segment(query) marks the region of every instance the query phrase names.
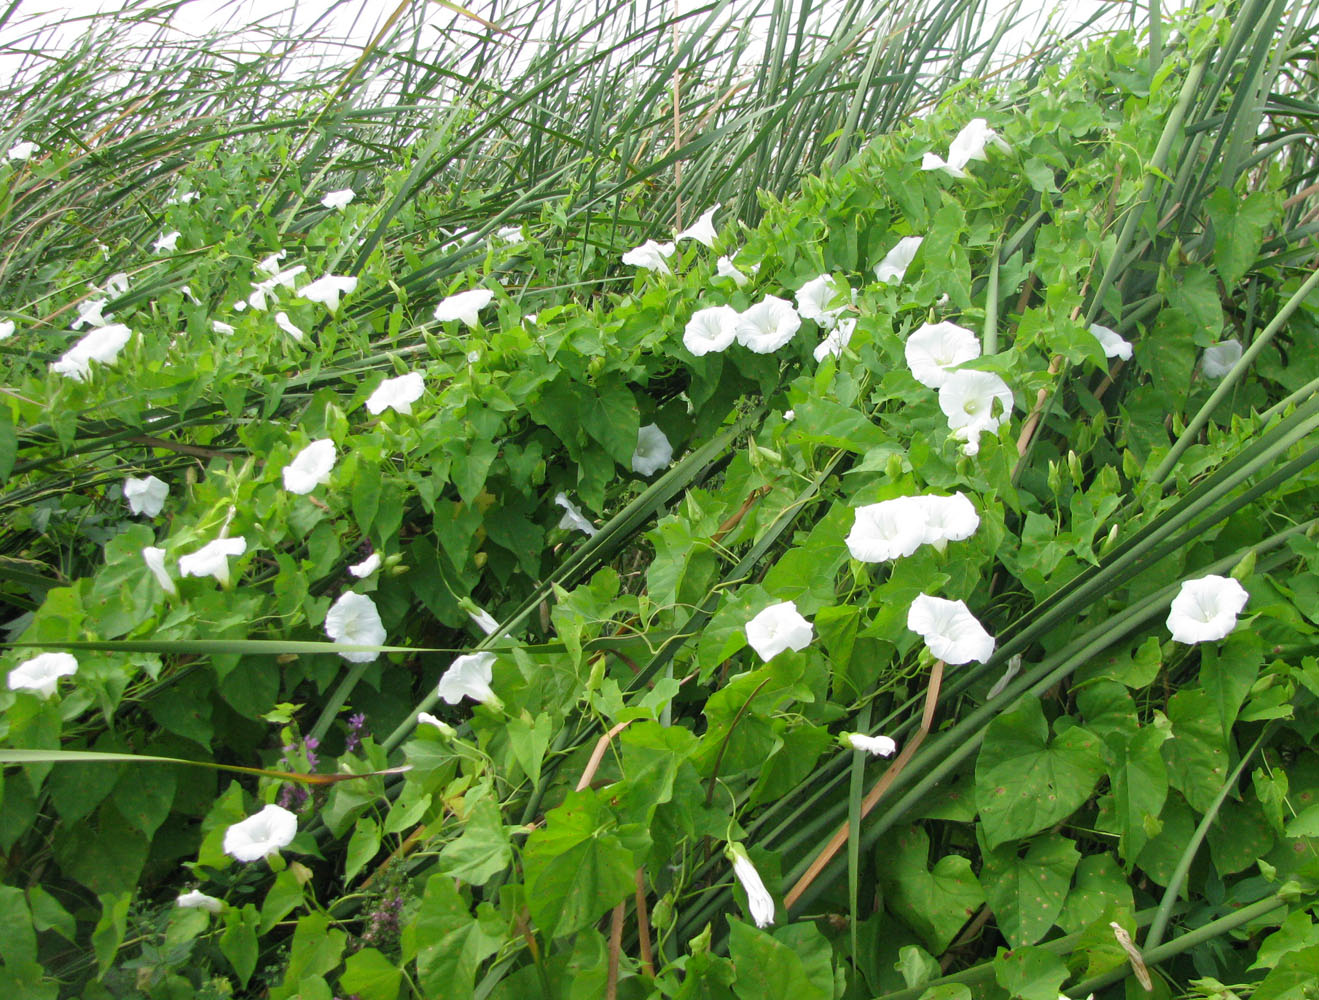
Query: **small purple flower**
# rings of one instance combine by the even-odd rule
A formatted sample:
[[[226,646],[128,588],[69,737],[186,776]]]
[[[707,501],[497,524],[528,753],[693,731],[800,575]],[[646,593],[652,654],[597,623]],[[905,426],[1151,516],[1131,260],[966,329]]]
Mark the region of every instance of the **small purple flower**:
[[[349,732],[345,740],[345,753],[356,753],[361,747],[361,737],[365,728],[366,718],[365,713],[357,713],[348,718]]]

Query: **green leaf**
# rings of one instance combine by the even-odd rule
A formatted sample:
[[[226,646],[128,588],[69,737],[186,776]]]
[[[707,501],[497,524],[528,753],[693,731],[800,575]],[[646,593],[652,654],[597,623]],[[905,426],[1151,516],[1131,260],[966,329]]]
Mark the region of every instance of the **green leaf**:
[[[993,847],[1007,840],[1023,838],[1062,820],[1088,799],[1104,769],[1097,738],[1079,725],[1068,728],[1050,742],[1047,723],[1037,698],[1027,696],[1012,710],[1001,714],[990,723],[976,763],[976,800],[988,844]]]
[[[1268,975],[1254,989],[1251,1000],[1311,1000],[1314,984],[1319,981],[1319,945],[1286,953]]]
[[[37,943],[32,917],[22,890],[12,886],[0,886],[0,925],[6,929],[0,936],[0,956],[6,965],[16,965],[35,962],[37,958]]]
[[[518,763],[533,784],[539,782],[543,759],[554,733],[554,723],[548,714],[542,712],[531,722],[521,717],[510,718],[507,722],[506,729],[511,746]]]
[[[489,903],[482,903],[474,917],[460,896],[452,878],[444,875],[435,875],[427,880],[424,895],[415,917],[403,933],[404,957],[415,954],[420,986],[424,995],[435,1000],[465,1000],[473,995],[474,984],[480,964],[501,947],[506,938],[502,923]]]
[[[38,932],[53,930],[71,943],[75,940],[76,926],[75,918],[51,895],[38,885],[33,885],[27,891],[28,904],[31,908],[33,926]],[[13,923],[5,923],[5,926],[14,927]]]
[[[241,984],[245,987],[255,968],[259,950],[257,930],[260,922],[259,915],[255,907],[249,904],[238,907],[230,907],[225,912],[225,929],[220,937],[219,944],[221,952],[230,963]]]
[[[592,790],[570,793],[563,805],[547,813],[545,825],[528,836],[523,856],[528,902],[534,922],[552,939],[585,928],[634,891],[634,856],[609,829],[615,825],[613,816]]]
[[[582,425],[588,434],[600,443],[614,460],[625,469],[630,469],[632,457],[637,448],[640,424],[638,407],[631,391],[618,378],[596,383],[594,394],[582,395]]]
[[[1172,725],[1172,737],[1160,747],[1167,765],[1170,786],[1182,792],[1189,804],[1200,813],[1210,808],[1227,776],[1228,758],[1218,707],[1203,689],[1179,689],[1168,701],[1167,715]]]
[[[311,913],[298,919],[293,935],[288,964],[282,984],[271,993],[271,1000],[287,1000],[299,994],[303,980],[322,978],[339,965],[347,938],[345,932],[330,927],[328,917],[321,913]]]
[[[884,887],[886,907],[920,935],[928,950],[935,955],[942,954],[962,927],[985,900],[985,895],[966,857],[949,855],[940,859],[931,870],[928,866],[929,836],[921,827],[911,826],[899,831],[893,839],[875,853],[877,872]]]
[[[267,892],[261,912],[260,933],[266,935],[281,919],[304,902],[303,882],[299,877],[298,866],[291,866],[277,874]]]
[[[441,868],[449,875],[475,885],[482,885],[512,863],[512,849],[498,807],[487,792],[475,802],[467,816],[462,835],[444,847],[440,855]]]
[[[17,436],[9,406],[0,406],[0,483],[7,481],[12,471],[17,453]]]
[[[1299,909],[1288,914],[1277,931],[1271,934],[1262,941],[1250,970],[1274,968],[1286,954],[1296,951],[1319,946],[1319,926],[1314,923],[1308,913]]]
[[[1217,188],[1207,200],[1209,216],[1214,228],[1213,258],[1215,267],[1224,283],[1230,289],[1236,285],[1257,259],[1265,233],[1271,224],[1273,216],[1272,194],[1256,190],[1243,197],[1226,188]]]
[[[91,935],[91,940],[98,967],[98,981],[106,974],[117,953],[125,935],[128,913],[133,894],[131,890],[114,895],[102,895],[99,900],[101,905],[101,915]]]
[[[1264,657],[1259,634],[1240,628],[1220,643],[1202,643],[1200,677],[1201,685],[1215,707],[1224,737],[1228,736],[1247,695],[1257,679]]]
[[[980,881],[999,928],[1013,948],[1040,940],[1053,925],[1063,909],[1072,875],[1081,856],[1072,841],[1056,833],[1049,833],[1035,838],[1030,844],[1025,857],[1018,857],[1019,845],[1009,844],[984,852]]]
[[[351,882],[364,865],[376,856],[380,848],[381,836],[378,824],[369,817],[362,817],[357,820],[353,833],[349,841],[344,866],[344,882]]]
[[[1115,814],[1119,829],[1119,853],[1124,860],[1133,861],[1139,856],[1149,838],[1149,820],[1158,818],[1167,796],[1168,786],[1167,768],[1159,749],[1168,737],[1167,732],[1147,725],[1125,740],[1113,740],[1108,743],[1110,784]]]
[[[743,1000],[832,1000],[834,980],[829,942],[812,923],[791,924],[768,933],[730,917],[729,954],[738,975],[732,986],[734,995]]]
[[[1000,950],[993,963],[996,982],[1014,998],[1022,1000],[1058,1000],[1060,985],[1069,977],[1069,971],[1061,959],[1052,952],[1038,946],[1025,946],[1008,951]]]
[[[365,948],[349,956],[345,964],[345,970],[339,980],[340,989],[345,993],[356,994],[364,1000],[396,1000],[401,982],[402,970],[375,948]]]

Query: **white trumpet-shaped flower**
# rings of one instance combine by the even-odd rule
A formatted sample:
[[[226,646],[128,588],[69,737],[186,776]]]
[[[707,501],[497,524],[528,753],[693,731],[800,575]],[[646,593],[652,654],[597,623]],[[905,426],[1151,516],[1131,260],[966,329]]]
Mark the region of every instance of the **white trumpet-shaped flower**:
[[[7,158],[14,161],[24,161],[28,159],[36,152],[38,147],[35,143],[28,141],[22,141],[11,146],[7,153]]]
[[[672,463],[673,449],[667,437],[659,426],[653,423],[639,428],[637,445],[631,460],[632,470],[644,476],[649,476]]]
[[[162,233],[153,244],[153,251],[174,252],[177,247],[177,242],[181,235],[181,231],[175,230],[167,233]]]
[[[387,634],[375,604],[369,596],[350,591],[340,596],[327,612],[323,626],[327,635],[335,644],[377,646],[384,644]],[[349,662],[362,663],[374,661],[380,654],[375,651],[341,651],[339,655]]]
[[[379,552],[373,552],[363,560],[355,564],[348,566],[348,572],[356,578],[366,578],[378,570],[383,562]]]
[[[744,847],[739,843],[730,843],[725,852],[733,866],[734,873],[746,894],[752,918],[758,928],[766,928],[774,923],[775,903],[754,865],[749,858]]]
[[[772,353],[790,342],[800,326],[801,319],[793,305],[785,300],[768,294],[763,300],[742,312],[739,318],[736,334],[737,341],[755,353]]]
[[[846,539],[846,544],[853,558],[865,562],[881,562],[909,556],[926,542],[926,519],[923,505],[918,497],[903,496],[856,508],[853,528]]]
[[[11,320],[0,320],[0,342],[12,337],[16,329],[15,321]]]
[[[493,677],[492,668],[496,658],[492,652],[482,651],[476,653],[461,655],[454,660],[441,678],[437,690],[438,696],[448,704],[455,705],[465,697],[497,708],[503,704],[490,687]]]
[[[391,409],[401,414],[411,414],[413,403],[420,399],[424,392],[424,380],[422,374],[410,372],[403,375],[384,380],[366,400],[366,408],[373,415],[382,413],[386,409]]]
[[[673,273],[665,260],[676,252],[676,243],[659,243],[652,239],[633,249],[624,254],[622,258],[622,263],[646,269],[655,270],[665,274]]]
[[[436,306],[433,315],[435,320],[439,322],[460,321],[473,328],[480,324],[479,312],[492,301],[494,294],[490,289],[478,288],[449,295]]]
[[[807,647],[813,639],[813,625],[798,612],[794,601],[786,601],[766,607],[746,623],[745,630],[748,642],[765,662],[787,649],[799,651]]]
[[[941,550],[947,542],[964,540],[971,537],[978,530],[980,519],[976,508],[964,494],[958,492],[951,496],[941,496],[933,495],[920,497],[925,521],[925,541]]]
[[[499,625],[497,620],[487,611],[481,608],[477,607],[475,611],[468,611],[469,618],[480,628],[483,633],[487,635],[493,635],[498,629]]]
[[[48,698],[55,693],[59,678],[75,674],[79,666],[73,654],[59,652],[41,654],[26,660],[9,672],[7,682],[10,690],[28,690],[34,692],[43,698]]]
[[[724,305],[704,308],[696,311],[686,325],[683,337],[683,344],[693,355],[699,357],[712,352],[722,352],[732,344],[736,338],[739,314],[735,308]]]
[[[425,712],[419,712],[417,718],[418,725],[428,725],[438,730],[445,739],[453,739],[457,734],[455,729],[432,714]]]
[[[1166,624],[1176,642],[1191,644],[1222,639],[1235,629],[1238,616],[1249,600],[1249,594],[1235,578],[1209,575],[1199,579],[1184,581],[1177,596],[1172,601]]]
[[[290,320],[286,312],[280,311],[275,314],[274,319],[277,326],[282,330],[290,335],[293,339],[299,343],[303,341],[305,335],[303,331]]]
[[[564,492],[558,492],[553,501],[563,508],[565,512],[558,523],[558,527],[582,531],[589,537],[597,534],[597,529],[568,498]]]
[[[716,203],[699,217],[696,222],[675,236],[675,240],[693,239],[709,248],[713,248],[717,233],[712,221],[714,215],[720,207],[720,203]]]
[[[898,283],[902,281],[922,242],[923,236],[902,237],[873,270],[878,281],[886,283]]]
[[[744,287],[750,280],[748,276],[735,266],[731,256],[721,256],[716,263],[716,276],[731,279],[737,287]]]
[[[974,455],[979,451],[979,437],[981,433],[994,433],[1010,418],[1013,402],[1011,390],[999,375],[975,370],[959,370],[951,373],[939,390],[940,407],[947,417],[950,430],[958,437],[966,441],[965,454]]]
[[[227,586],[230,581],[228,558],[244,555],[246,548],[246,540],[242,537],[227,537],[214,540],[195,552],[180,557],[178,563],[180,574],[186,577],[191,576],[195,577],[212,576],[223,586]]]
[[[825,357],[832,355],[837,358],[841,358],[844,348],[849,344],[857,323],[856,317],[849,317],[838,320],[837,324],[813,350],[813,356],[817,363],[822,363]]]
[[[278,852],[292,841],[297,832],[297,818],[295,814],[277,804],[267,804],[260,812],[228,827],[223,838],[223,851],[240,861],[249,862],[256,861]]]
[[[1220,378],[1228,373],[1242,357],[1243,353],[1242,345],[1235,339],[1231,339],[1208,346],[1204,349],[1200,362],[1200,369],[1207,378]]]
[[[1123,338],[1115,331],[1099,324],[1090,324],[1089,331],[1099,342],[1106,357],[1117,357],[1122,360],[1130,360],[1133,352],[1132,344]]]
[[[52,371],[79,382],[86,381],[91,375],[91,361],[106,365],[113,365],[133,334],[131,329],[123,324],[111,324],[97,327],[83,337],[57,360],[50,365]]]
[[[986,662],[992,654],[995,640],[971,613],[963,601],[952,601],[920,593],[909,608],[907,627],[922,636],[932,655],[946,663],[955,665],[973,661]]]
[[[102,297],[83,301],[78,307],[78,316],[70,324],[70,328],[76,330],[85,325],[100,327],[107,325],[113,314],[106,316],[103,311],[108,302],[107,298]]]
[[[177,596],[177,587],[165,565],[166,549],[153,546],[145,546],[141,552],[144,562],[159,584],[164,592],[171,597]]]
[[[871,736],[860,733],[851,732],[841,734],[840,743],[855,750],[869,753],[874,756],[885,757],[890,757],[896,752],[897,746],[894,740],[886,736]]]
[[[167,484],[153,475],[143,478],[128,477],[123,484],[123,494],[132,514],[154,517],[160,514],[170,489]]]
[[[838,321],[838,317],[845,311],[846,306],[829,307],[839,294],[838,284],[831,274],[823,274],[807,282],[795,294],[798,315],[803,319],[813,321],[826,329],[831,329]]]
[[[920,383],[930,388],[942,388],[956,366],[979,357],[981,352],[980,342],[973,332],[953,323],[952,322],[926,323],[912,333],[905,345],[905,358],[913,376]]]
[[[181,894],[177,897],[176,904],[179,908],[190,909],[201,909],[211,913],[221,913],[225,903],[220,899],[197,890]]]
[[[324,305],[332,312],[336,311],[340,302],[340,296],[354,293],[359,279],[355,276],[339,276],[330,274],[315,280],[300,290],[299,297],[305,300]]]
[[[953,177],[962,178],[967,176],[964,168],[973,160],[987,160],[986,149],[991,144],[1005,152],[1010,151],[1010,146],[990,127],[984,118],[975,118],[963,127],[951,143],[947,161],[933,153],[923,154],[922,169],[927,170],[942,169]]]
[[[342,189],[329,192],[321,199],[321,205],[332,210],[340,210],[344,208],[354,200],[355,196],[355,192],[351,189]]]
[[[328,482],[336,461],[335,445],[331,439],[319,439],[304,447],[282,471],[284,487],[290,492],[301,495],[310,494],[317,486]]]

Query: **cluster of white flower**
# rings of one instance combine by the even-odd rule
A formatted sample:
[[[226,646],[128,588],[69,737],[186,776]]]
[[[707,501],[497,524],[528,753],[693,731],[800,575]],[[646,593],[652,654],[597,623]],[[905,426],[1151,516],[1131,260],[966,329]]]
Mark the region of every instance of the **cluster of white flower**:
[[[979,526],[979,516],[973,504],[964,494],[959,492],[951,496],[902,496],[856,508],[854,525],[845,542],[853,558],[866,562],[881,562],[912,555],[921,545],[930,544],[941,550],[951,541],[959,541],[971,537]]]

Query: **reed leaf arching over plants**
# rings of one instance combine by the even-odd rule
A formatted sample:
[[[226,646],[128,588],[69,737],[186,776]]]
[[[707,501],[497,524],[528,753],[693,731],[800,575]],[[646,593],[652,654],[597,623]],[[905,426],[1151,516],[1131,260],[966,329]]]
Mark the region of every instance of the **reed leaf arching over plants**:
[[[1314,4],[1253,0],[1172,11],[1153,4],[1011,52],[1013,10],[998,25],[980,0],[812,5],[754,1],[693,7],[533,4],[489,9],[398,3],[367,43],[336,51],[242,30],[180,41],[189,3],[130,6],[60,55],[9,6],[0,27],[24,62],[0,97],[0,600],[5,624],[0,702],[0,982],[20,997],[834,998],[1302,997],[1319,976],[1319,755],[1319,296]]]

